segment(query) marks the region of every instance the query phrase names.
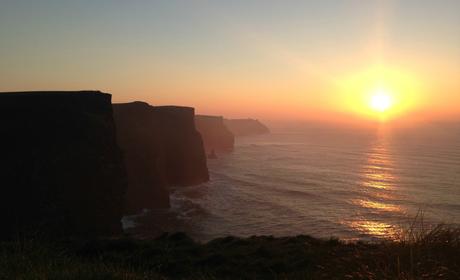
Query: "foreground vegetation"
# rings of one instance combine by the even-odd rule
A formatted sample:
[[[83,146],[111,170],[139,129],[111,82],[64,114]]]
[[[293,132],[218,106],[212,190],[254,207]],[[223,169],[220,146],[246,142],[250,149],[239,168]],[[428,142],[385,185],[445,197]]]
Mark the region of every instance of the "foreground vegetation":
[[[248,238],[225,237],[202,244],[195,242],[183,233],[165,234],[156,240],[138,240],[126,238],[87,241],[75,240],[63,240],[53,243],[27,239],[18,239],[14,241],[0,243],[0,279],[460,279],[460,229],[443,226],[439,226],[433,229],[422,232],[407,232],[401,240],[376,243],[359,242],[347,243],[335,239],[322,240],[304,236],[274,238],[269,236],[256,236]]]

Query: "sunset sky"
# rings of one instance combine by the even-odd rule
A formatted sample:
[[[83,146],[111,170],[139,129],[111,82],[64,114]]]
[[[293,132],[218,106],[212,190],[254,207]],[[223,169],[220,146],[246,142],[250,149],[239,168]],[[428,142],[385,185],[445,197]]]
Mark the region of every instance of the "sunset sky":
[[[402,0],[398,1],[328,0],[315,1],[187,0],[144,1],[88,0],[71,1],[63,0],[0,0],[0,91],[98,89],[113,94],[114,102],[144,100],[154,105],[175,104],[195,107],[198,113],[267,119],[315,119],[338,120],[344,117],[363,119],[397,118],[460,120],[460,0]],[[392,105],[382,111],[373,96],[383,92]]]

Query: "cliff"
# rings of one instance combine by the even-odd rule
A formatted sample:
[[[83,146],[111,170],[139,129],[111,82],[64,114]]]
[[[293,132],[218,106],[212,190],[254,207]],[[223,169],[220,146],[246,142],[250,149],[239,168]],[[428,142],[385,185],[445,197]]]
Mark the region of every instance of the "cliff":
[[[0,208],[3,226],[0,232],[0,237],[9,237],[24,232],[56,236],[63,235],[103,235],[121,232],[122,203],[126,185],[126,178],[120,151],[117,145],[115,135],[115,127],[112,114],[111,95],[95,91],[83,91],[81,92],[40,92],[0,93],[0,125],[2,132],[0,139],[0,173],[2,192],[0,199]]]
[[[169,193],[167,189],[167,181],[162,167],[161,146],[162,140],[157,134],[155,127],[158,126],[153,116],[151,106],[142,102],[135,102],[127,104],[113,104],[114,114],[117,130],[117,140],[122,152],[128,177],[128,187],[125,200],[125,213],[134,213],[138,212],[144,208],[165,208],[169,207]]]
[[[158,133],[163,136],[163,153],[168,184],[174,186],[186,186],[198,184],[209,180],[209,176],[204,148],[202,138],[195,126],[194,119],[194,108],[174,106],[161,106],[157,107],[153,107],[153,112],[158,125],[157,128]]]
[[[224,122],[225,124],[232,133],[236,136],[243,136],[256,135],[270,133],[268,127],[263,124],[259,121],[254,119],[225,119]]]
[[[223,117],[217,116],[212,116],[196,115],[195,118],[195,122],[197,129],[202,136],[205,148],[208,154],[213,151],[219,152],[229,152],[233,151],[234,145],[234,136],[228,129],[225,125]]]
[[[118,139],[123,153],[127,168],[129,186],[126,199],[126,209],[127,213],[137,212],[144,208],[162,208],[169,207],[169,195],[168,186],[184,186],[197,184],[209,180],[209,176],[201,136],[196,130],[194,123],[194,108],[169,106],[154,107],[142,102],[134,102],[123,104],[114,104],[114,108]]]

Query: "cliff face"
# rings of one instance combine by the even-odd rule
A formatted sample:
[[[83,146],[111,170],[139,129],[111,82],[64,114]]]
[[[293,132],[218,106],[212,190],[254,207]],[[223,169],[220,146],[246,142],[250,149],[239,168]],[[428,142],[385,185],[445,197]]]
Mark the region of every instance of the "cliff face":
[[[233,151],[234,145],[234,136],[226,126],[225,126],[223,117],[217,116],[211,116],[197,115],[195,118],[196,127],[202,136],[205,148],[208,154],[213,151],[228,152]]]
[[[82,92],[44,92],[22,93],[0,93],[0,125],[2,132],[0,139],[0,177],[2,192],[0,199],[0,207],[3,225],[0,236],[6,237],[14,235],[22,231],[37,232],[47,235],[101,235],[121,232],[122,203],[126,185],[126,177],[120,151],[117,145],[111,103],[111,95],[99,92],[86,91]]]
[[[125,200],[125,213],[134,213],[138,212],[144,208],[165,208],[169,207],[169,193],[167,189],[167,181],[162,166],[161,146],[162,140],[157,134],[156,128],[157,125],[152,113],[152,108],[147,103],[139,102],[125,104],[113,104],[116,125],[117,139],[119,145],[122,150],[122,154],[126,167],[128,178],[128,187]]]
[[[232,133],[236,136],[245,136],[263,134],[270,133],[269,129],[263,124],[259,121],[254,119],[227,119],[223,121],[225,124]]]
[[[114,108],[119,142],[122,149],[127,167],[129,184],[126,201],[126,209],[128,213],[136,212],[143,208],[163,208],[169,206],[169,186],[184,186],[197,184],[209,180],[209,176],[201,136],[196,130],[194,123],[194,108],[169,106],[154,107],[142,102],[124,104],[115,104]]]
[[[194,121],[194,108],[174,106],[161,106],[157,107],[153,107],[154,116],[157,121],[159,134],[163,136],[163,148],[168,184],[175,186],[184,186],[193,185],[208,181],[209,177],[202,137],[196,129]]]

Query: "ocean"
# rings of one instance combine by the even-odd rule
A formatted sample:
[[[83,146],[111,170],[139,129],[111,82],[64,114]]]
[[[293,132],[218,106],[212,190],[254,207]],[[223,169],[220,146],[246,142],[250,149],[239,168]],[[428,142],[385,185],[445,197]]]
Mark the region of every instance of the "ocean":
[[[417,216],[417,226],[429,227],[441,223],[460,224],[460,125],[434,124],[416,127],[392,128],[382,125],[370,128],[336,127],[329,125],[306,124],[291,129],[273,128],[271,134],[237,138],[234,153],[222,154],[208,162],[211,178],[209,182],[196,186],[175,189],[171,195],[172,209],[146,211],[140,216],[127,218],[124,225],[132,232],[144,237],[152,237],[162,231],[174,232],[182,230],[201,242],[229,235],[239,236],[266,235],[281,236],[305,234],[323,238],[337,237],[346,240],[368,240],[397,238],[401,231],[410,227]]]

